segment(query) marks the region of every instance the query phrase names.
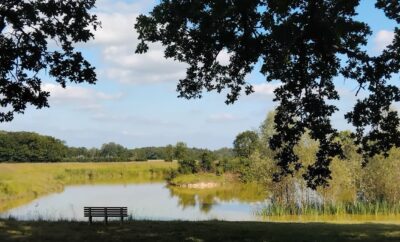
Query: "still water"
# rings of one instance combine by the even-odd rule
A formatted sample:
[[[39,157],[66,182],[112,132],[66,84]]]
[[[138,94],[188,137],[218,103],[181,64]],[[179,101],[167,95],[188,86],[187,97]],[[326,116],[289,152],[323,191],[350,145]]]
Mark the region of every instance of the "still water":
[[[231,221],[257,221],[263,219],[254,213],[264,204],[265,194],[250,187],[245,187],[227,191],[221,190],[199,190],[175,188],[170,188],[164,183],[149,183],[147,184],[92,185],[86,185],[68,186],[60,193],[51,194],[37,199],[23,206],[17,207],[0,214],[0,217],[11,217],[21,220],[35,220],[39,219],[48,220],[88,220],[83,217],[83,206],[128,206],[128,214],[134,219],[165,220],[206,220],[215,219]],[[255,194],[249,197],[249,194]]]

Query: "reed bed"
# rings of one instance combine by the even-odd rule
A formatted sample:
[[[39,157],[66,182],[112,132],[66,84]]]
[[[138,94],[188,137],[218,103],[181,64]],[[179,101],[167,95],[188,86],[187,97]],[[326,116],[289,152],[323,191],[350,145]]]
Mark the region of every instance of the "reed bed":
[[[271,203],[264,206],[257,212],[258,215],[265,216],[276,216],[299,215],[316,215],[320,216],[331,215],[400,215],[400,203],[389,203],[385,201],[380,201],[376,202],[343,202],[320,204],[273,204]]]

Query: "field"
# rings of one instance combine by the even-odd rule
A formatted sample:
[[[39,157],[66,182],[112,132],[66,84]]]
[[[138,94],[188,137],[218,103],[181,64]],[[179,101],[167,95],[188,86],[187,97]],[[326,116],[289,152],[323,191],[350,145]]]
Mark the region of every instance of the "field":
[[[252,222],[224,222],[220,221],[192,222],[171,221],[167,222],[151,221],[130,221],[122,223],[112,223],[105,225],[99,222],[92,225],[84,222],[19,222],[10,220],[0,221],[0,241],[55,241],[59,242],[66,241],[187,241],[235,241],[296,242],[317,241],[330,242],[359,241],[370,242],[400,241],[400,225],[380,224],[343,224],[321,223],[274,223]]]
[[[153,161],[149,162],[114,162],[102,163],[98,162],[94,163],[4,163],[0,164],[0,212],[9,208],[14,207],[27,202],[45,194],[62,191],[64,185],[92,183],[113,183],[136,182],[134,183],[162,180],[170,169],[176,169],[177,165],[176,162]]]

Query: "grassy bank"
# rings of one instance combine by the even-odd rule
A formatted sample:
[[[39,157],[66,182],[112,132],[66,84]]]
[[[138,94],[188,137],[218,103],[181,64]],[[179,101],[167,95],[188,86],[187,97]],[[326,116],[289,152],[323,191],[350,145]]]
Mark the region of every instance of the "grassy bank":
[[[212,173],[198,173],[194,174],[180,174],[169,181],[170,185],[181,186],[186,186],[190,184],[209,183],[210,183],[222,186],[223,185],[232,182],[237,182],[237,180],[232,175],[228,174],[224,174],[217,176],[216,174]]]
[[[107,226],[101,223],[96,223],[92,225],[82,222],[28,222],[0,221],[0,241],[55,241],[59,242],[68,241],[182,241],[264,241],[268,242],[309,241],[339,242],[348,241],[381,241],[400,241],[400,225],[388,224],[342,224],[320,223],[273,223],[251,222],[228,222],[216,221],[198,222],[176,221],[165,222],[151,221],[129,221],[122,224],[116,223],[111,223]]]
[[[120,183],[129,182],[140,182],[159,181],[163,179],[170,169],[176,169],[177,165],[176,162],[153,161],[149,162],[129,162],[87,163],[0,163],[0,211],[20,205],[45,194],[61,191],[65,185],[75,184],[96,183],[111,183],[116,182]]]

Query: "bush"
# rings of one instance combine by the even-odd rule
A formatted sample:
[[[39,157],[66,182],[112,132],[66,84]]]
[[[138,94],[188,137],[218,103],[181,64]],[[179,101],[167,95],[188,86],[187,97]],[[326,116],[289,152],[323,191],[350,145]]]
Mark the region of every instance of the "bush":
[[[214,160],[215,162],[215,156],[213,153],[209,152],[203,152],[201,156],[200,167],[202,171],[207,172],[214,172],[215,170],[215,165]]]
[[[179,160],[178,163],[179,165],[178,172],[183,174],[196,173],[199,171],[199,166],[196,160],[186,158],[186,159]]]
[[[176,177],[177,177],[179,173],[178,172],[178,171],[174,169],[170,169],[170,171],[169,169],[166,175],[166,179],[168,182],[172,180]]]
[[[239,172],[241,169],[240,159],[238,158],[223,158],[223,159],[219,161],[217,165],[217,169],[221,172]]]

